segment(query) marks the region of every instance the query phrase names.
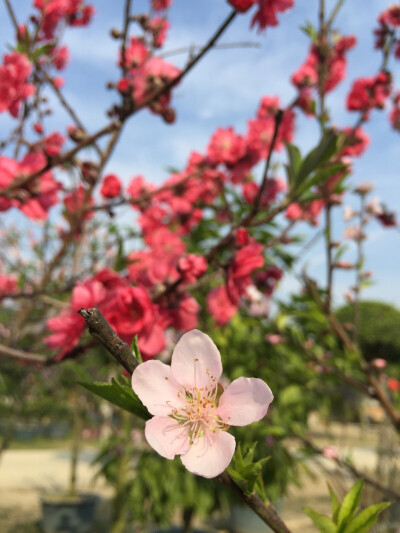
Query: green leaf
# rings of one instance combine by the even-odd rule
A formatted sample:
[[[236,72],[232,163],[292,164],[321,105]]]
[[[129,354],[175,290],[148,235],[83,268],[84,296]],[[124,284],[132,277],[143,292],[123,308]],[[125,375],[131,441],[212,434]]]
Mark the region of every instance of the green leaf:
[[[337,524],[338,516],[340,509],[340,504],[332,488],[328,482],[328,487],[330,495],[331,500],[332,512],[332,518],[334,523]]]
[[[338,533],[343,533],[347,524],[348,524],[353,517],[356,512],[359,505],[362,490],[363,486],[363,480],[359,480],[350,490],[346,495],[341,506],[338,517]]]
[[[330,165],[316,171],[310,178],[306,180],[296,188],[296,193],[301,194],[308,190],[312,187],[321,184],[325,182],[334,175],[347,169],[349,167],[342,163],[335,163]]]
[[[361,512],[355,517],[353,518],[344,531],[344,533],[368,533],[378,520],[380,514],[393,503],[389,502],[382,502],[384,503],[375,504],[368,507]]]
[[[139,362],[139,363],[143,363],[143,359],[142,358],[141,353],[138,346],[138,336],[137,334],[133,337],[131,345],[131,350],[134,355]]]
[[[32,54],[32,61],[35,62],[39,57],[43,55],[47,55],[54,47],[54,45],[50,44],[45,44],[35,49]]]
[[[296,186],[300,185],[310,174],[324,163],[327,162],[334,153],[336,149],[337,141],[337,135],[332,131],[328,131],[323,137],[319,145],[310,152],[303,161],[297,174],[295,180]]]
[[[300,27],[300,28],[306,35],[310,37],[311,41],[316,44],[318,37],[318,33],[310,21],[306,21],[305,25]]]
[[[145,420],[151,419],[151,416],[147,409],[142,403],[132,388],[118,381],[113,378],[111,383],[101,382],[79,382],[79,384],[91,392],[121,408]]]
[[[288,155],[289,163],[286,167],[288,180],[290,187],[293,188],[295,184],[295,177],[300,167],[302,160],[300,150],[294,145],[287,142],[285,143]]]
[[[316,526],[321,533],[336,533],[337,530],[335,525],[329,517],[313,510],[313,509],[307,507],[303,508],[303,512],[308,516],[309,516]]]

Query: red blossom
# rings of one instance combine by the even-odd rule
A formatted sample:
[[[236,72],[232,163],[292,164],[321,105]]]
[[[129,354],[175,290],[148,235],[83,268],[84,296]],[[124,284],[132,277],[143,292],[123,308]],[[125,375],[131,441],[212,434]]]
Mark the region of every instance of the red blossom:
[[[235,133],[232,127],[226,129],[218,128],[210,140],[207,152],[208,157],[211,164],[216,164],[223,163],[231,165],[235,164],[239,159],[245,155],[246,151],[246,143],[242,136]]]
[[[183,283],[194,283],[198,278],[204,274],[207,269],[207,261],[204,257],[197,255],[193,254],[189,254],[185,256],[180,258],[178,262],[177,268],[183,279]]]
[[[324,200],[315,200],[307,204],[302,204],[294,203],[290,204],[286,211],[285,215],[287,219],[294,220],[300,220],[309,222],[313,225],[318,225],[318,217],[324,205]]]
[[[146,27],[152,34],[153,38],[153,42],[154,46],[158,48],[162,47],[164,43],[167,36],[167,31],[170,27],[170,23],[166,19],[162,17],[157,17],[147,22]]]
[[[22,104],[26,99],[34,94],[36,90],[33,84],[27,83],[32,70],[32,66],[27,57],[23,54],[16,52],[4,55],[3,59],[3,63],[0,67],[0,113],[8,110],[13,117],[17,117]]]
[[[387,385],[390,391],[391,390],[393,392],[399,392],[400,390],[400,381],[395,378],[390,377],[387,381]]]
[[[13,199],[4,197],[0,197],[0,211],[4,211],[14,206],[21,210],[28,217],[34,219],[46,219],[50,208],[58,202],[58,192],[62,186],[58,182],[54,180],[52,172],[48,171],[41,174],[25,185],[18,189],[18,197]],[[0,190],[11,185],[15,180],[22,181],[26,177],[39,171],[45,167],[46,163],[46,158],[42,152],[29,152],[20,163],[4,156],[0,156]]]
[[[359,156],[365,151],[368,146],[370,142],[370,138],[364,131],[361,127],[355,129],[347,127],[341,131],[347,135],[345,146],[341,152],[339,157],[348,156]]]
[[[347,109],[351,111],[361,111],[367,114],[371,109],[376,108],[382,109],[384,107],[391,90],[391,79],[389,74],[385,72],[380,72],[378,75],[367,78],[360,78],[355,81],[347,98]]]
[[[0,272],[0,301],[4,296],[6,294],[12,294],[16,293],[18,289],[17,280],[16,276],[13,274],[1,274]]]
[[[65,68],[68,63],[70,59],[70,55],[67,46],[63,46],[54,48],[51,54],[52,61],[57,70],[61,70]]]
[[[65,213],[67,218],[73,218],[75,214],[81,210],[84,204],[86,193],[85,188],[80,184],[77,189],[65,196],[64,200],[65,208],[66,212]],[[93,211],[87,210],[83,215],[83,220],[88,220],[93,217]],[[90,206],[94,204],[94,200],[90,196],[86,203],[86,205]]]
[[[100,194],[105,198],[113,198],[118,197],[121,193],[122,188],[120,179],[114,174],[110,174],[105,176],[103,180],[102,186],[100,190]]]
[[[253,17],[251,25],[254,26],[258,26],[259,30],[263,30],[268,26],[276,26],[278,23],[277,13],[284,12],[293,7],[294,3],[294,0],[258,0],[258,9]]]
[[[214,318],[217,326],[221,326],[225,324],[230,321],[233,316],[237,313],[238,307],[233,303],[229,297],[225,286],[223,285],[213,289],[208,293],[206,301],[207,305],[207,309]]]
[[[166,9],[170,7],[172,3],[172,0],[151,0],[152,2],[152,8],[157,11],[160,11]]]

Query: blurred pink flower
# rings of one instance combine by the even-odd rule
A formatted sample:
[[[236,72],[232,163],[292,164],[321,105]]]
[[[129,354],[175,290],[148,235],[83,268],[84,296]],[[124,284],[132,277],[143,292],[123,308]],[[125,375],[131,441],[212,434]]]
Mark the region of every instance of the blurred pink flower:
[[[338,450],[336,446],[328,445],[330,446],[327,446],[323,449],[322,454],[326,457],[332,459],[337,459],[339,458],[339,454]]]

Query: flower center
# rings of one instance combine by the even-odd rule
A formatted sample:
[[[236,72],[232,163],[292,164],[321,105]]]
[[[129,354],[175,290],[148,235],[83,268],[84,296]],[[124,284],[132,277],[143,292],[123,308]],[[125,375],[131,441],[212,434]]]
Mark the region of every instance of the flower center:
[[[217,431],[226,431],[229,426],[223,422],[215,412],[221,392],[221,387],[218,383],[214,388],[194,388],[185,390],[186,398],[186,405],[178,409],[174,408],[170,416],[179,422],[179,424],[189,426],[190,444],[204,435],[205,429],[209,429],[213,433]]]

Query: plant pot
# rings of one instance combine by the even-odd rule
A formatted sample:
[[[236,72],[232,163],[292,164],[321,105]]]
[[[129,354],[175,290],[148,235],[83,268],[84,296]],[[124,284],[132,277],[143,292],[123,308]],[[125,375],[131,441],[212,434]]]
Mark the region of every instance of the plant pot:
[[[59,496],[48,496],[42,497],[42,527],[43,533],[90,533],[95,525],[96,513],[96,506],[100,496],[93,494],[82,494],[75,497]]]
[[[229,531],[236,533],[272,533],[272,529],[266,524],[262,520],[250,507],[239,504],[232,504],[229,522]]]

